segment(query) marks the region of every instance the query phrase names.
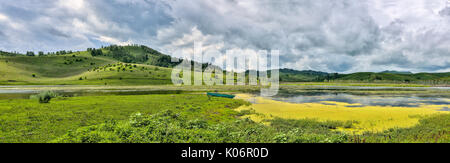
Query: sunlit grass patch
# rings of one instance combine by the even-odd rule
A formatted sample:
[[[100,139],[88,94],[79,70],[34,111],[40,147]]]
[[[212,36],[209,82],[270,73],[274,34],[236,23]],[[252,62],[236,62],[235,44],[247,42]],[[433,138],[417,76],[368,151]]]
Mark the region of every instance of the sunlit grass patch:
[[[355,134],[360,134],[364,132],[379,132],[393,128],[404,128],[411,127],[418,124],[420,117],[435,114],[444,114],[449,112],[440,111],[444,105],[420,105],[420,107],[403,107],[381,106],[363,106],[357,103],[352,104],[341,102],[327,101],[326,104],[320,103],[292,103],[277,101],[261,97],[255,97],[248,95],[241,94],[236,97],[242,99],[246,99],[254,103],[250,106],[243,106],[239,108],[239,110],[251,108],[262,115],[247,115],[255,121],[262,121],[276,117],[290,119],[315,119],[319,121],[340,121],[344,122],[349,121],[358,121],[350,128],[338,128],[337,130]]]

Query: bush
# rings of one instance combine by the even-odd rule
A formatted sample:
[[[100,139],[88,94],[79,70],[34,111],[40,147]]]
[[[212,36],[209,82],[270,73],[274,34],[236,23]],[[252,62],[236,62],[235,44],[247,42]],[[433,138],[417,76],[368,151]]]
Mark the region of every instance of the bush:
[[[203,120],[195,119],[196,120],[191,120],[187,122],[187,124],[186,128],[189,129],[203,129],[207,128],[208,124],[207,121]]]
[[[36,99],[40,102],[38,103],[49,103],[49,102],[51,99],[59,96],[56,92],[52,91],[44,91],[40,93],[39,94],[30,96],[31,99]]]

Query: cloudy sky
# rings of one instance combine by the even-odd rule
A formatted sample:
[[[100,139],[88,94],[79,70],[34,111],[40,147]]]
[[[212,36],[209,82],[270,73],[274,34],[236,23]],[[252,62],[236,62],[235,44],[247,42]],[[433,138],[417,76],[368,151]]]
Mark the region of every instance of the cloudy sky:
[[[272,0],[160,0],[16,0],[12,1],[1,0],[0,5],[0,50],[25,52],[29,51],[83,50],[89,47],[98,47],[111,44],[143,44],[170,55],[176,50],[193,48],[193,42],[201,42],[205,49],[215,49],[222,51],[233,49],[243,49],[253,51],[264,49],[280,49],[280,66],[303,70],[315,70],[331,72],[381,71],[390,70],[421,72],[450,72],[450,3],[445,0]]]

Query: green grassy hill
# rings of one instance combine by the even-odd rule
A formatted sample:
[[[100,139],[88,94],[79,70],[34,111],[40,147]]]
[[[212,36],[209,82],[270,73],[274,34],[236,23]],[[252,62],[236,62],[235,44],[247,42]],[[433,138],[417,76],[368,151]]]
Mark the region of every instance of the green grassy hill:
[[[387,71],[383,71],[379,73],[384,73],[399,74],[414,74],[412,72],[406,71],[399,71],[385,70]]]
[[[84,55],[77,53],[72,55],[55,56],[35,57],[20,56],[14,57],[5,57],[1,59],[5,66],[12,67],[28,72],[33,72],[39,77],[66,77],[76,75],[84,72],[95,67],[100,65],[104,65],[109,63],[113,63],[113,61],[108,59],[100,58],[95,58]],[[10,72],[5,75],[15,72]]]
[[[279,71],[280,77],[280,81],[285,82],[300,82],[319,81],[323,81],[329,74],[324,72],[314,71],[309,70],[303,71],[298,71],[290,69],[280,69]]]
[[[301,71],[289,69],[280,69],[280,82],[321,82],[325,81],[330,82],[337,82],[374,83],[414,83],[421,84],[442,85],[446,85],[450,84],[450,72],[444,73],[416,73],[392,71],[384,71],[379,73],[371,72],[360,72],[348,74],[328,73],[324,72],[312,71]]]
[[[6,85],[39,84],[70,84],[93,85],[106,85],[110,84],[117,85],[135,85],[158,84],[171,84],[170,75],[171,69],[157,66],[142,64],[129,64],[121,62],[106,56],[98,56],[94,57],[86,51],[62,55],[53,55],[36,57],[24,56],[0,56],[0,84]]]
[[[341,74],[336,78],[332,80],[337,81],[349,81],[372,82],[395,82],[416,83],[427,83],[432,84],[449,83],[450,81],[450,73],[422,73],[410,74],[388,73],[383,73],[363,72],[357,72],[359,73],[345,74]]]
[[[2,51],[0,49],[0,56],[16,56],[20,55],[20,54],[8,52]]]
[[[33,56],[27,56],[20,54],[0,51],[0,84],[5,85],[60,84],[101,85],[142,85],[165,84],[171,84],[171,68],[177,65],[178,63],[171,62],[171,57],[148,47],[139,45],[120,46],[112,45],[98,49],[88,48],[87,51],[74,52],[70,52],[61,51],[47,55]],[[280,69],[280,82],[321,82],[325,81],[334,82],[359,82],[370,83],[374,82],[381,83],[412,83],[442,85],[448,85],[450,82],[450,73],[419,73],[415,74],[404,72],[390,71],[386,71],[378,73],[368,72],[361,72],[349,74],[344,74],[330,73],[315,71],[301,71],[289,69]],[[201,66],[205,68],[207,64]]]
[[[163,54],[151,48],[144,46],[139,45],[135,45],[121,46],[112,45],[110,46],[101,48],[102,52],[102,56],[108,57],[122,62],[131,63],[139,63],[157,66],[164,67],[172,67],[177,65],[177,63],[175,63],[171,62],[171,57],[168,55]],[[88,51],[92,53],[92,51],[88,49]]]
[[[370,72],[360,72],[348,74],[329,73],[309,70],[307,71],[301,71],[289,69],[280,69],[279,73],[281,82],[321,82],[325,81],[332,82],[354,82],[358,83],[362,82],[366,83],[370,83],[374,82],[379,83],[408,83],[431,84],[450,84],[450,72],[446,73],[416,73],[416,74],[405,72],[390,71],[386,71],[378,73]]]

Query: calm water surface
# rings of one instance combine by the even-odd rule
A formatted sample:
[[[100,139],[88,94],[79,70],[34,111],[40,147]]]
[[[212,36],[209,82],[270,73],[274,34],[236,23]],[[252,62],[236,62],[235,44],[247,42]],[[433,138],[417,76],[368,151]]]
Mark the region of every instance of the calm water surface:
[[[330,105],[334,105],[331,103],[327,103],[328,101],[335,102],[341,102],[353,104],[361,104],[359,105],[353,105],[348,107],[375,106],[388,106],[411,107],[418,107],[421,105],[442,105],[444,111],[450,111],[450,97],[447,95],[420,96],[408,94],[396,95],[366,95],[347,93],[319,92],[311,92],[295,93],[284,93],[280,92],[277,96],[271,97],[272,100],[294,103],[321,103]],[[29,96],[40,92],[40,90],[30,89],[35,88],[58,87],[63,89],[56,91],[65,96],[82,96],[105,95],[135,95],[158,94],[175,94],[188,93],[187,91],[175,90],[141,90],[133,89],[111,90],[72,90],[68,91],[64,90],[64,87],[72,87],[68,85],[64,85],[52,86],[46,85],[38,86],[35,85],[31,86],[0,86],[0,99],[24,99],[29,98]],[[369,87],[347,86],[325,86],[325,88],[344,89],[400,89],[423,90],[423,89],[430,90],[450,90],[450,87],[431,87],[415,88],[395,87],[397,88],[389,87]]]
[[[280,94],[270,98],[273,100],[286,102],[293,103],[320,103],[328,105],[336,105],[328,102],[340,102],[352,104],[360,104],[357,105],[346,106],[348,107],[380,106],[403,107],[419,107],[422,105],[442,105],[442,111],[450,111],[450,98],[447,96],[441,96],[437,95],[433,96],[420,96],[404,94],[400,95],[361,95],[346,93],[298,93],[294,94]]]

